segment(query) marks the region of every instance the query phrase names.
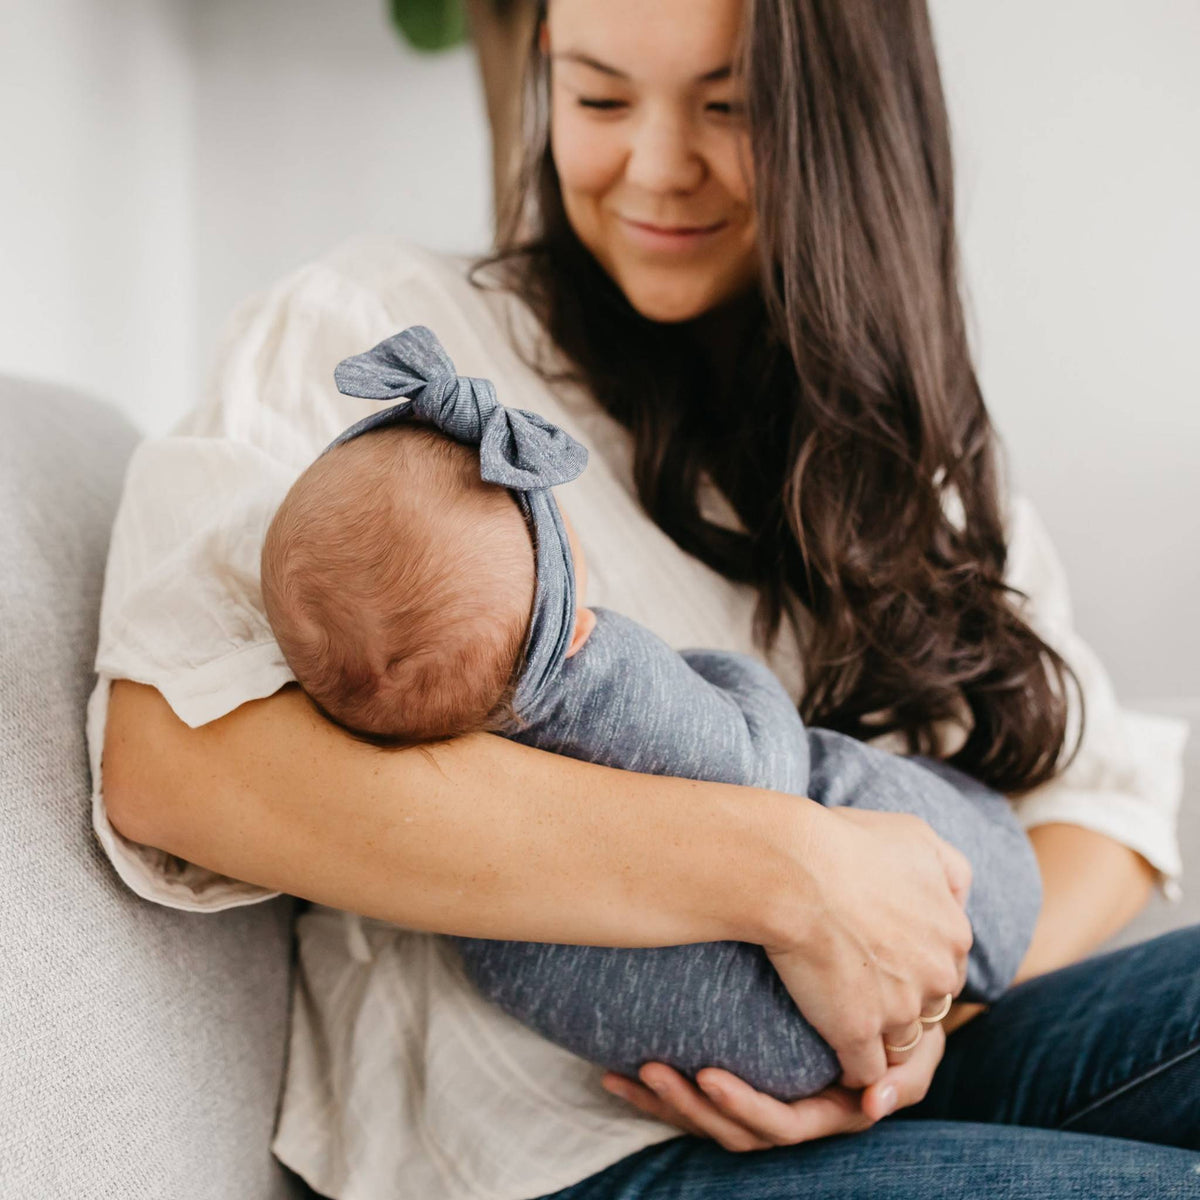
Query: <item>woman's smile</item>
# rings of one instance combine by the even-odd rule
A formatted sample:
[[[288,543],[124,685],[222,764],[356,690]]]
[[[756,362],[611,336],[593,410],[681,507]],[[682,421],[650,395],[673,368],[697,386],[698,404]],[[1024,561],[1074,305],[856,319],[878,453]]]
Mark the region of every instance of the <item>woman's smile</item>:
[[[703,247],[729,226],[725,219],[710,224],[672,225],[658,225],[618,215],[618,221],[626,236],[632,244],[648,251],[673,253],[690,252]]]

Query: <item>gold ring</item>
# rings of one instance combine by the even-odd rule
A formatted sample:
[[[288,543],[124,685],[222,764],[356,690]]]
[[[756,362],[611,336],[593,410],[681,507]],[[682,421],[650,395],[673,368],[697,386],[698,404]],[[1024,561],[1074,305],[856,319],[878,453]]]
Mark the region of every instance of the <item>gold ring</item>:
[[[909,1042],[900,1046],[893,1046],[884,1039],[884,1044],[885,1050],[896,1053],[905,1052],[914,1048],[919,1042],[923,1036],[924,1030],[923,1026],[919,1025],[917,1035]]]
[[[952,994],[947,993],[941,1009],[937,1014],[927,1017],[922,1015],[919,1019],[923,1025],[930,1025],[938,1023],[945,1018],[949,1011],[952,1004]]]

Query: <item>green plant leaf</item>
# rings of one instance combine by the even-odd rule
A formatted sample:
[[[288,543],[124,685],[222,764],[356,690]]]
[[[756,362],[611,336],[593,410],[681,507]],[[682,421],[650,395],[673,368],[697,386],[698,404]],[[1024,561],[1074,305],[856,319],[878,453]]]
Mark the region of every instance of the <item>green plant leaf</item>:
[[[463,0],[389,0],[392,21],[412,47],[419,51],[430,52],[447,49],[467,39],[467,26]]]

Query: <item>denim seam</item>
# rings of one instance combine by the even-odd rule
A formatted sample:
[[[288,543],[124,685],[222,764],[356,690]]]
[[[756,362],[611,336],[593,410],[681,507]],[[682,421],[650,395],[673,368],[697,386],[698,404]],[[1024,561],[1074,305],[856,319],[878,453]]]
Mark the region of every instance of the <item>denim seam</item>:
[[[1139,1075],[1112,1089],[1089,1103],[1056,1126],[1059,1131],[1064,1130],[1072,1123],[1094,1111],[1110,1101],[1150,1079],[1200,1051],[1200,1041],[1196,1041],[1185,1049]]]

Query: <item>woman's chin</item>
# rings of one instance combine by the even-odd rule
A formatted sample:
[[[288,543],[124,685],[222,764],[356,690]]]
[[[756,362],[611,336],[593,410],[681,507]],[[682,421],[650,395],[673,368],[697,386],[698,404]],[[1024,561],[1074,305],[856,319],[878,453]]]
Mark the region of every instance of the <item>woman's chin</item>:
[[[723,298],[712,294],[707,287],[698,287],[693,284],[669,287],[657,286],[636,286],[627,281],[622,281],[623,290],[632,307],[645,318],[663,323],[681,323],[697,317],[717,306]]]
[[[757,278],[753,261],[747,264],[737,264],[734,268],[692,272],[681,270],[615,272],[615,278],[631,306],[645,318],[663,323],[680,323],[692,320],[717,309],[754,286]]]

